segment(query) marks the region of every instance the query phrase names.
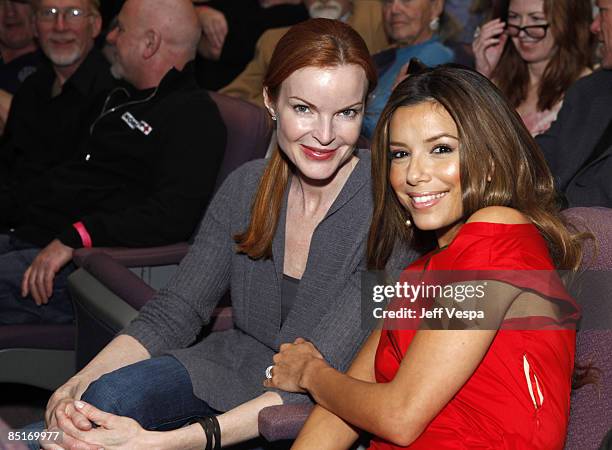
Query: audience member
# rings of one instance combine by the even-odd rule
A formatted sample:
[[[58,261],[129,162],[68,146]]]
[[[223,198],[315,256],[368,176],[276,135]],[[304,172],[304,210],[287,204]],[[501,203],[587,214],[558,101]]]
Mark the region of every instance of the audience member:
[[[33,12],[29,0],[2,0],[0,8],[0,89],[14,95],[17,89],[26,78],[34,72],[41,60],[37,51],[38,47],[34,37]]]
[[[391,92],[397,83],[406,76],[405,71],[411,58],[417,58],[426,65],[433,66],[453,61],[454,52],[440,42],[439,34],[444,31],[445,22],[447,18],[443,15],[444,0],[383,0],[383,15],[385,29],[390,41],[394,43],[394,47],[373,56],[379,71],[379,84],[369,99],[362,132],[366,137],[371,138],[380,114],[384,107]]]
[[[502,3],[507,3],[507,0],[445,0],[445,11],[457,19],[461,26],[461,30],[456,37],[456,42],[458,46],[455,50],[460,49],[470,64],[463,64],[469,67],[474,67],[475,64],[472,46],[475,31],[484,21],[488,21],[493,17],[499,17],[495,15],[497,7]]]
[[[200,85],[206,89],[217,90],[228,84],[241,73],[254,55],[256,42],[265,30],[292,25],[308,19],[308,11],[301,1],[229,0],[212,0],[204,2],[194,1],[203,31],[196,68]]]
[[[568,90],[565,101],[558,118],[547,132],[537,137],[537,141],[541,148],[553,173],[558,190],[564,195],[568,206],[595,206],[612,207],[612,106],[612,38],[612,0],[595,0],[599,10],[590,28],[601,44],[602,58],[601,65],[602,69],[578,81]]]
[[[560,1],[550,0],[510,0],[507,12],[507,23],[498,18],[486,23],[475,33],[473,45],[477,70],[495,82],[517,110],[532,135],[540,134],[548,129],[560,110],[565,92],[573,82],[591,72],[593,50],[589,27],[592,17],[591,0]]]
[[[308,8],[311,18],[323,17],[340,20],[348,24],[359,33],[366,43],[370,53],[376,53],[388,47],[388,41],[384,31],[382,17],[382,8],[379,0],[304,0],[304,4]],[[265,31],[257,43],[254,58],[237,78],[219,91],[225,94],[243,99],[253,103],[263,106],[262,86],[264,77],[267,71],[273,51],[281,37],[287,32],[288,28],[276,28]]]
[[[94,39],[99,34],[101,26],[97,0],[38,0],[34,5],[36,33],[43,51],[49,60],[25,82],[15,96],[4,136],[0,144],[0,228],[19,225],[15,212],[22,210],[33,182],[39,180],[49,169],[69,159],[76,153],[78,144],[89,134],[88,127],[100,111],[104,98],[114,84],[104,57],[94,47]]]
[[[309,393],[318,403],[294,445],[294,449],[349,448],[358,435],[354,426],[375,434],[369,449],[507,448],[537,450],[561,449],[565,440],[574,360],[577,306],[554,275],[555,268],[578,269],[581,253],[580,237],[569,233],[556,207],[553,181],[540,150],[500,91],[480,73],[456,67],[440,67],[410,76],[395,89],[381,115],[372,150],[374,198],[378,201],[369,237],[369,267],[381,270],[396,241],[431,242],[439,247],[409,266],[402,275],[403,282],[425,286],[418,297],[399,297],[389,305],[383,327],[373,332],[346,375],[330,367],[314,346],[302,339],[282,346],[266,386]],[[457,310],[483,314],[471,319],[452,315]],[[482,293],[463,296],[471,288]],[[454,285],[454,296],[445,292]],[[405,309],[414,314],[401,316]]]
[[[100,114],[87,130],[89,135],[79,146],[73,158],[51,170],[39,180],[32,180],[33,186],[24,202],[17,205],[3,218],[15,231],[0,235],[0,324],[49,322],[64,323],[72,321],[72,307],[65,288],[66,277],[74,267],[70,263],[74,248],[97,246],[124,246],[131,247],[160,245],[188,239],[194,230],[213,189],[225,146],[225,128],[215,105],[206,92],[198,89],[190,62],[194,57],[201,30],[189,0],[128,0],[119,16],[117,26],[108,37],[114,44],[116,53],[111,70],[114,75],[126,81],[125,85],[110,92]],[[75,51],[86,44],[81,40],[53,37],[47,50],[57,51],[56,57],[67,64],[75,59]],[[67,17],[81,17],[86,11],[68,6],[38,10],[52,24],[67,25]],[[74,4],[75,0],[41,0],[43,6],[49,1]],[[58,78],[68,74],[59,71]]]
[[[194,244],[170,284],[142,309],[138,317],[91,362],[54,394],[47,409],[47,426],[64,430],[63,447],[72,448],[75,438],[93,445],[95,449],[113,442],[128,448],[150,448],[179,449],[212,447],[213,435],[197,424],[179,428],[197,418],[227,412],[218,416],[221,442],[215,441],[215,449],[258,436],[258,413],[262,408],[283,403],[311,402],[306,395],[266,392],[260,381],[280,343],[304,334],[312,340],[334,367],[344,371],[366,335],[360,326],[360,270],[364,268],[366,237],[372,211],[370,151],[356,150],[366,97],[376,82],[376,72],[364,42],[353,29],[337,20],[313,19],[291,27],[276,47],[265,81],[266,105],[277,127],[278,145],[270,160],[251,161],[230,175],[211,203]],[[214,333],[192,346],[228,287],[231,291],[235,329]],[[81,398],[89,404],[82,408],[73,400]],[[101,426],[92,430],[90,420]]]
[[[35,41],[32,20],[32,9],[29,0],[1,0],[0,5],[0,130],[0,135],[7,119],[13,95],[24,80],[35,71],[42,60]]]

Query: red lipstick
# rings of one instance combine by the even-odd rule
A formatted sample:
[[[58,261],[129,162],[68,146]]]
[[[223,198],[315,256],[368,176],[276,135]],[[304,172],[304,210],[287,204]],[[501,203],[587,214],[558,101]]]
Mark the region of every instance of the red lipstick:
[[[307,158],[318,161],[322,161],[330,159],[333,157],[337,149],[338,148],[332,149],[322,149],[308,146],[300,144],[304,153]]]

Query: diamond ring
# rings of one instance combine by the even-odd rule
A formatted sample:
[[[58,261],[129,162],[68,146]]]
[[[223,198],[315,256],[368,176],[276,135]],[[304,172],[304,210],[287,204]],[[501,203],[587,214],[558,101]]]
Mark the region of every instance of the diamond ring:
[[[265,377],[268,379],[272,379],[272,370],[274,366],[272,365],[267,367],[265,373]]]

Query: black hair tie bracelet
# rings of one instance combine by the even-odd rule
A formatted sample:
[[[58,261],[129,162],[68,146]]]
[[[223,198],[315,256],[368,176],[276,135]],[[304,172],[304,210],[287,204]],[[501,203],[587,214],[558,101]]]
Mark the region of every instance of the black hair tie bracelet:
[[[205,450],[221,450],[221,437],[220,426],[216,416],[205,416],[207,417],[198,418],[194,419],[191,423],[199,423],[202,427],[204,431],[206,438],[206,443]]]

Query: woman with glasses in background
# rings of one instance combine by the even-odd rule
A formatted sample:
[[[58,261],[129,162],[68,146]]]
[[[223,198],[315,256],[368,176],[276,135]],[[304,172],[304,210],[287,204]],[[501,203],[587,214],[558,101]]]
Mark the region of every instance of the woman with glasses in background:
[[[542,134],[556,118],[561,107],[565,91],[578,79],[590,73],[592,64],[592,39],[589,29],[592,18],[592,8],[589,0],[558,1],[552,0],[509,0],[506,23],[499,18],[485,23],[474,35],[473,47],[477,70],[492,80],[501,90],[517,110],[532,135]]]

